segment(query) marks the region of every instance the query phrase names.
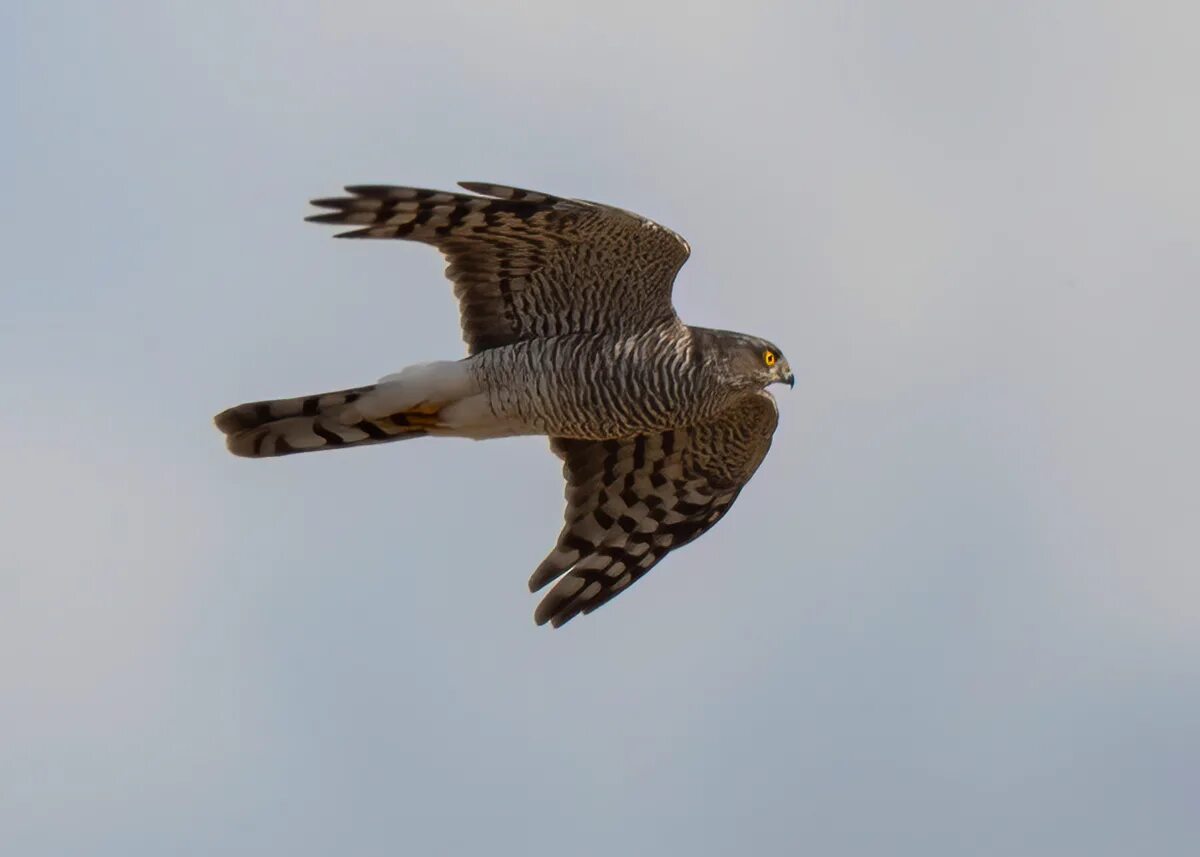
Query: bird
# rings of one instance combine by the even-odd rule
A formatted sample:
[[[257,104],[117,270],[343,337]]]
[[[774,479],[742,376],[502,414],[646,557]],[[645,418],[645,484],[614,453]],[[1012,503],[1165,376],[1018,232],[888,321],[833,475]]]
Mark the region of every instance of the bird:
[[[698,538],[724,516],[767,455],[778,421],[778,407],[767,386],[796,383],[787,360],[774,343],[748,334],[688,325],[679,318],[672,303],[673,284],[691,249],[681,236],[652,220],[614,206],[484,182],[460,182],[461,193],[392,185],[351,185],[344,196],[315,199],[311,222],[352,227],[334,237],[407,240],[431,245],[443,254],[459,309],[467,357],[414,364],[368,385],[333,392],[237,405],[213,418],[234,456],[263,458],[429,437],[491,438],[542,434],[564,465],[566,520],[555,545],[529,578],[531,593],[551,586],[536,608],[533,620],[556,627],[603,606],[656,566],[668,553]]]

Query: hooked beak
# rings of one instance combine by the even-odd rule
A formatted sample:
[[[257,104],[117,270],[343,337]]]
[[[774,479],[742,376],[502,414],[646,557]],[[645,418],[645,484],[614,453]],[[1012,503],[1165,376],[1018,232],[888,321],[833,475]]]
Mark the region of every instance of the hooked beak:
[[[780,378],[782,383],[786,383],[790,388],[794,388],[794,384],[795,380],[794,375],[790,369]]]

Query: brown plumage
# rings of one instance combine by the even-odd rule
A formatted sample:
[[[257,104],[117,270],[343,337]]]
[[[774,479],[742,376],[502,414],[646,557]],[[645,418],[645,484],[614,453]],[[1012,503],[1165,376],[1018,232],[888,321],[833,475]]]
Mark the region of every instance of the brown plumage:
[[[779,418],[774,400],[763,388],[774,382],[793,383],[787,362],[774,344],[745,334],[691,327],[679,320],[671,303],[673,280],[690,253],[684,239],[652,221],[614,207],[497,185],[463,182],[465,193],[370,185],[348,187],[349,196],[313,201],[329,211],[307,219],[355,227],[338,237],[404,239],[432,245],[443,253],[458,302],[468,358],[414,365],[374,384],[332,393],[238,405],[215,417],[232,453],[261,458],[427,436],[491,437],[542,433],[564,462],[567,506],[565,524],[557,544],[529,580],[533,591],[554,583],[534,617],[557,626],[608,602],[675,549],[701,535],[724,515],[765,457]]]

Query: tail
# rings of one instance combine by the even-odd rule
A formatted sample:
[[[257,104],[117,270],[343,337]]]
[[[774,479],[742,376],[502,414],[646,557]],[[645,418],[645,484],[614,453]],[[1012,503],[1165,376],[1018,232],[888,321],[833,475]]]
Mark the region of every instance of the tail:
[[[247,403],[224,410],[213,419],[217,427],[225,434],[227,447],[234,455],[255,458],[387,442],[435,434],[456,433],[439,415],[447,406],[477,392],[469,376],[458,363],[446,362],[411,367],[374,385],[303,397]]]

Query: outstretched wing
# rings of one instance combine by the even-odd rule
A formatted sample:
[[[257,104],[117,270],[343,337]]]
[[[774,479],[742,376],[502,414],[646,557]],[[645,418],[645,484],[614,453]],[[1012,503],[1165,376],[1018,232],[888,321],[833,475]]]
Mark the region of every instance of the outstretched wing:
[[[550,621],[556,628],[581,612],[589,613],[606,603],[655,566],[667,553],[699,537],[726,513],[767,453],[779,416],[772,395],[761,392],[746,397],[713,420],[685,428],[623,440],[593,441],[551,438],[551,447],[564,461],[567,506],[566,523],[556,546],[529,579],[533,592],[562,576],[538,606],[534,617],[539,625]]]
[[[313,205],[334,211],[308,217],[309,221],[359,226],[337,237],[406,239],[434,245],[450,262],[446,271],[459,301],[464,340],[472,353],[523,340],[575,332],[637,330],[674,316],[670,293],[674,277],[689,255],[688,244],[677,234],[649,220],[617,208],[520,189],[482,183],[460,183],[464,189],[487,196],[392,186],[347,186],[351,196],[313,200]]]

